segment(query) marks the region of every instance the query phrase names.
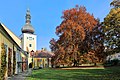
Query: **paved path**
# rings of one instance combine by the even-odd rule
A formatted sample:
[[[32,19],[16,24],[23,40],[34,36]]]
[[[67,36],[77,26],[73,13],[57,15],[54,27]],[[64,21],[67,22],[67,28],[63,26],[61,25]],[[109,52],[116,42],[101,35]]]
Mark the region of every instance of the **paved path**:
[[[28,72],[28,71],[24,72],[23,72],[13,76],[8,78],[8,80],[25,80],[25,78],[31,74],[31,71]]]
[[[25,80],[26,77],[20,74],[18,75],[13,76],[9,78],[7,79],[9,80]]]

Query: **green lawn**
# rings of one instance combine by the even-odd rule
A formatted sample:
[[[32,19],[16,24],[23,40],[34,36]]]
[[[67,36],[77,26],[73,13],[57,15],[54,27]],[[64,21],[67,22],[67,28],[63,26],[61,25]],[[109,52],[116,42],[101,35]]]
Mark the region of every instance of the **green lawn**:
[[[98,69],[81,69],[69,70],[53,69],[41,69],[33,71],[31,76],[26,78],[28,79],[26,80],[120,80],[120,67],[110,67],[112,68]]]

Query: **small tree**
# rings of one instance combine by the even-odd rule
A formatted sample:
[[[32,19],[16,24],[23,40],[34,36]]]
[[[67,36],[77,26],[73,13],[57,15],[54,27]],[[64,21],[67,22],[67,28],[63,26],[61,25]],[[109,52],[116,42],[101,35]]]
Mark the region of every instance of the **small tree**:
[[[1,46],[1,75],[0,76],[2,80],[6,79],[5,78],[5,74],[7,69],[6,62],[7,64],[6,59],[6,51],[4,43],[2,43]]]

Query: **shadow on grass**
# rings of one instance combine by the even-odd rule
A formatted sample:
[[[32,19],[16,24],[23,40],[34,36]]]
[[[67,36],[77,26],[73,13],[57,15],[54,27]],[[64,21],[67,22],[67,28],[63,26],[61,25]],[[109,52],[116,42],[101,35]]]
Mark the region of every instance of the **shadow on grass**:
[[[56,69],[42,69],[33,71],[32,75],[31,76],[26,79],[28,80],[44,80],[46,79],[49,80],[47,79],[52,80],[119,80],[120,78],[120,73],[119,75],[120,71],[120,67],[111,67],[113,68],[99,69],[83,69],[85,70],[81,69],[68,70]]]

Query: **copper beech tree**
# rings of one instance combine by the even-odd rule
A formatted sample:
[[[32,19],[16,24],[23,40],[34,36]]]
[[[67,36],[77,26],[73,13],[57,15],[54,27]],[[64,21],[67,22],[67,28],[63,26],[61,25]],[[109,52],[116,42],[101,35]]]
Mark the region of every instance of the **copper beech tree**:
[[[84,6],[80,6],[79,8],[78,4],[75,8],[69,9],[64,11],[63,14],[62,18],[63,20],[60,25],[56,27],[56,34],[59,38],[58,40],[52,39],[50,42],[51,46],[50,44],[51,49],[55,54],[55,55],[52,59],[53,62],[52,63],[56,65],[65,64],[70,65],[74,64],[74,66],[78,66],[77,65],[80,61],[81,60],[80,57],[84,53],[88,53],[91,47],[91,42],[92,38],[90,37],[94,27],[96,26],[98,22],[97,19],[94,18],[94,16],[87,12],[86,13],[86,8]]]

